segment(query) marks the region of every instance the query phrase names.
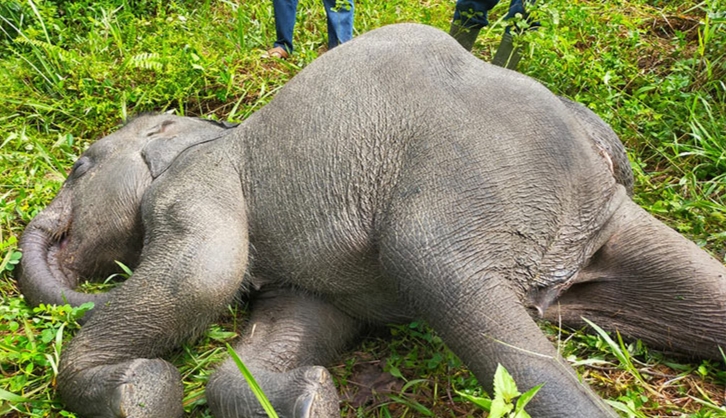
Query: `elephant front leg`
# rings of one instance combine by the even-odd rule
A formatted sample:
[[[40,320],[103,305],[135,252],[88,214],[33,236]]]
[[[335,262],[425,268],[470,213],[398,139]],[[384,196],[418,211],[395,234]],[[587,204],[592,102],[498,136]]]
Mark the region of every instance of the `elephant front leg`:
[[[331,305],[316,298],[283,290],[267,293],[256,299],[252,308],[252,316],[244,336],[234,349],[251,372],[280,417],[297,418],[327,418],[340,416],[339,399],[330,374],[322,365],[328,364],[360,334],[362,324]],[[217,417],[266,417],[261,406],[233,361],[230,359],[223,363],[211,378],[206,391],[211,411]]]
[[[247,264],[247,225],[243,198],[229,195],[235,191],[234,185],[218,182],[208,187],[211,198],[191,201],[200,188],[189,180],[179,186],[151,190],[144,220],[147,236],[141,261],[133,275],[111,294],[107,302],[94,308],[94,314],[65,349],[61,360],[58,382],[59,392],[69,408],[81,416],[108,418],[122,417],[145,418],[166,418],[182,416],[182,387],[178,371],[160,357],[200,333],[226,308],[240,289]]]
[[[183,416],[182,402],[183,392],[180,374],[174,366],[162,359],[137,359],[110,365],[96,366],[73,373],[65,372],[59,386],[61,394],[70,409],[77,411],[83,416],[96,417],[127,417],[170,418]]]
[[[177,277],[172,285],[163,281],[166,277],[148,273],[142,265],[130,279],[114,292],[108,303],[96,308],[93,316],[64,350],[58,381],[59,392],[69,408],[81,416],[109,418],[113,417],[166,418],[182,416],[182,387],[179,372],[169,363],[159,358],[183,342],[202,332],[233,299],[243,276],[242,272],[228,274],[225,281],[218,276],[212,285],[210,277],[194,274],[190,277]]]
[[[112,418],[120,417],[159,418],[179,417],[183,415],[181,378],[176,368],[159,357],[201,332],[233,299],[239,280],[232,280],[233,286],[206,287],[213,295],[201,290],[183,292],[177,296],[165,286],[158,286],[153,278],[138,270],[135,274],[114,293],[107,304],[97,308],[90,320],[64,350],[58,381],[59,392],[69,408],[81,416]],[[174,285],[189,286],[191,281]]]

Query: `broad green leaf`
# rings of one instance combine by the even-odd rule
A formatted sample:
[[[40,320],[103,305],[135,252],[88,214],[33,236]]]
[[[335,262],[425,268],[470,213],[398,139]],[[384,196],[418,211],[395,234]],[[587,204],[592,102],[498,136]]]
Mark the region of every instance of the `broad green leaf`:
[[[492,401],[491,408],[489,418],[500,418],[504,417],[512,411],[514,407],[513,403],[506,402],[501,398],[496,398]]]
[[[545,384],[540,384],[527,391],[518,398],[515,409],[516,413],[514,418],[529,418],[530,416],[525,411],[525,407],[542,387]]]
[[[398,367],[394,366],[390,366],[388,372],[393,376],[400,379],[405,379],[402,374]]]
[[[500,364],[498,364],[494,377],[494,383],[493,381],[494,388],[495,400],[499,398],[503,399],[505,403],[509,403],[516,397],[521,395],[514,380],[507,370]]]
[[[536,394],[545,384],[539,384],[521,395],[517,402],[517,409],[523,409],[531,400]]]
[[[513,417],[511,418],[531,418],[531,416],[524,410],[519,410],[521,411],[516,411]]]

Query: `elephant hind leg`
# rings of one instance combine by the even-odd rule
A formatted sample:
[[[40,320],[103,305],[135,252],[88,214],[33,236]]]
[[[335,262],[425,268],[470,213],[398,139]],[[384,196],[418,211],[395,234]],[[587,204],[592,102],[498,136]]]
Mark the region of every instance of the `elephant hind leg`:
[[[331,305],[313,297],[285,291],[273,291],[260,296],[255,300],[249,325],[235,350],[252,374],[280,416],[307,418],[330,418],[340,416],[339,399],[330,374],[322,365],[327,365],[360,334],[362,324]],[[211,411],[217,417],[262,417],[266,416],[247,383],[233,361],[229,359],[221,365],[211,378],[206,390]]]
[[[726,330],[723,326],[726,321],[726,268],[700,248],[660,222],[630,201],[626,201],[615,214],[605,229],[610,236],[606,243],[598,250],[588,265],[579,273],[578,282],[560,296],[545,314],[546,319],[575,327],[585,325],[581,318],[587,318],[607,330],[617,331],[629,337],[641,339],[652,347],[696,357],[721,358],[719,347],[726,347]]]

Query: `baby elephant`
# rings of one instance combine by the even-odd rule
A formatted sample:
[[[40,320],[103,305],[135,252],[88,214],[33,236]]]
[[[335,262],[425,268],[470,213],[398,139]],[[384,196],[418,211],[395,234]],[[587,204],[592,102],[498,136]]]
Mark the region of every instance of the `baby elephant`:
[[[657,347],[705,358],[720,358],[719,347],[726,343],[726,267],[637,206],[631,201],[632,174],[619,139],[596,115],[578,104],[559,98],[528,77],[481,62],[442,31],[419,25],[401,24],[372,31],[323,55],[292,79],[270,103],[237,127],[166,115],[143,115],[91,146],[77,162],[56,199],[28,225],[20,243],[25,254],[19,283],[31,304],[96,301],[89,319],[63,352],[57,388],[70,409],[89,417],[182,417],[180,372],[160,357],[206,328],[240,292],[255,291],[250,326],[235,348],[282,417],[338,417],[338,398],[326,365],[359,336],[364,326],[425,319],[486,386],[498,364],[505,366],[523,389],[545,383],[528,408],[533,417],[611,417],[617,415],[578,379],[538,327],[532,316],[543,316],[579,328],[584,318]],[[208,382],[207,399],[216,417],[260,417],[264,413],[232,361],[223,364]],[[116,259],[135,267],[135,273],[107,295],[87,295],[74,290],[80,280],[106,274]]]

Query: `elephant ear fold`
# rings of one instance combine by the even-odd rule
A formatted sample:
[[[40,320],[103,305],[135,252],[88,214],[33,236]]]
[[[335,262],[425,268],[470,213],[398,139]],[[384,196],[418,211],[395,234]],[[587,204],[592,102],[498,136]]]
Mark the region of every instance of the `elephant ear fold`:
[[[187,149],[196,145],[214,140],[224,135],[226,131],[210,124],[203,126],[207,129],[201,129],[200,126],[180,126],[185,125],[172,120],[166,120],[146,131],[145,136],[150,138],[142,150],[142,155],[154,179],[166,171],[178,156]]]

